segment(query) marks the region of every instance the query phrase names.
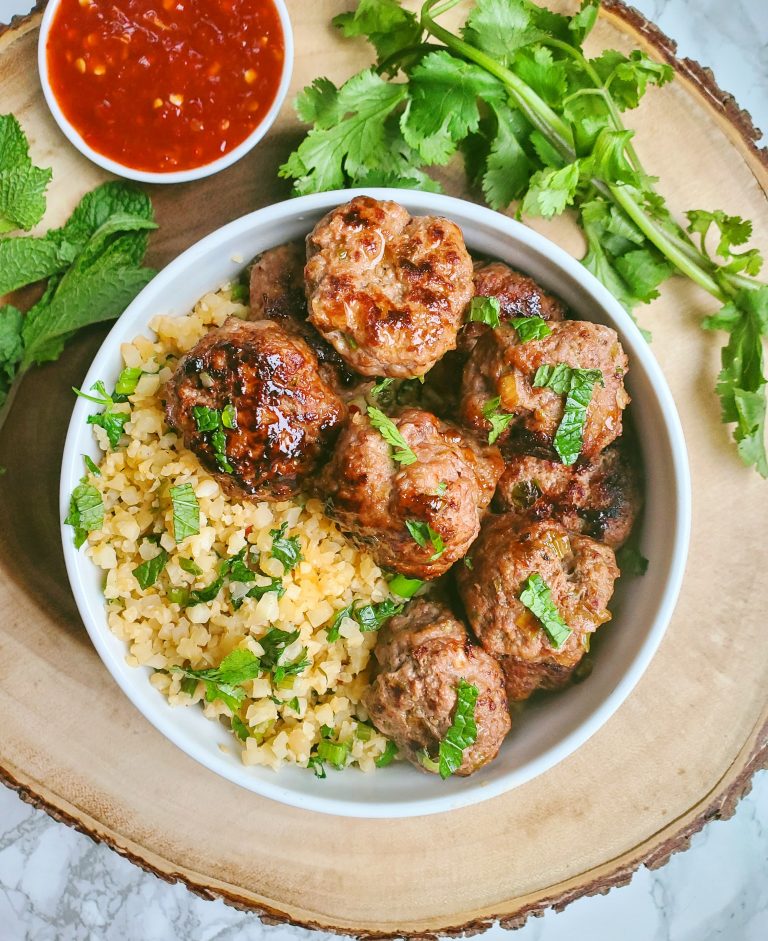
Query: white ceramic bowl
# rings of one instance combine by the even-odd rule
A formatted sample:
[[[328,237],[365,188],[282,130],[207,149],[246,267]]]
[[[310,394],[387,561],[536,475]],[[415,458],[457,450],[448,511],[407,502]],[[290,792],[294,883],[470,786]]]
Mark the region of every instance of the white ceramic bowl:
[[[289,16],[284,0],[272,0],[278,13],[284,40],[284,60],[279,86],[273,103],[261,122],[244,141],[218,159],[191,169],[171,172],[157,172],[145,171],[124,165],[96,151],[86,142],[64,114],[52,89],[49,78],[46,48],[51,25],[62,0],[49,0],[42,19],[38,40],[38,68],[42,89],[48,106],[58,126],[76,149],[98,166],[121,177],[145,183],[182,183],[207,177],[232,165],[256,146],[273,124],[285,99],[291,79],[294,57],[293,35]]]
[[[66,564],[77,604],[95,647],[122,690],[153,725],[189,755],[222,776],[260,794],[305,809],[350,816],[390,818],[446,811],[493,797],[539,775],[573,752],[604,724],[632,690],[649,663],[668,625],[681,583],[687,553],[690,519],[690,481],[683,435],[671,393],[649,346],[616,300],[581,265],[544,237],[503,215],[457,199],[409,190],[366,190],[376,198],[398,200],[414,214],[441,214],[460,224],[470,249],[501,259],[529,274],[563,300],[577,316],[616,328],[629,358],[628,387],[633,399],[631,410],[644,457],[646,477],[642,551],[651,561],[645,577],[620,580],[613,604],[614,620],[603,628],[594,670],[587,681],[526,707],[495,761],[471,777],[442,780],[401,762],[368,775],[353,769],[317,780],[309,770],[287,767],[279,772],[244,766],[231,745],[231,734],[196,708],[174,708],[148,683],[149,669],[126,666],[126,646],[107,629],[101,571],[73,547],[71,527],[61,527]],[[235,276],[252,256],[274,245],[303,236],[326,211],[350,199],[354,191],[338,191],[294,199],[254,212],[209,235],[172,262],[142,291],[111,330],[81,385],[85,389],[101,378],[110,386],[120,372],[120,344],[148,331],[147,324],[155,313],[186,313],[203,294]],[[83,454],[100,457],[86,419],[93,406],[79,398],[75,404],[64,451],[60,492],[62,520],[66,514],[71,493],[83,472]]]

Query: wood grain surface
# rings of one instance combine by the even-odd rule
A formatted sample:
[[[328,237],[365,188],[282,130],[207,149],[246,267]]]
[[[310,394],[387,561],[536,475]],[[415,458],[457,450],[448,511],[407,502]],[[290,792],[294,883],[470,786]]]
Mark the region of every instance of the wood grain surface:
[[[694,491],[692,548],[680,603],[661,649],[633,694],[601,731],[569,759],[527,785],[481,805],[435,817],[388,821],[341,819],[290,809],[239,789],[196,764],[151,727],[119,691],[90,644],[70,593],[59,543],[58,475],[72,395],[105,333],[99,328],[81,334],[58,363],[37,369],[24,380],[0,442],[0,574],[0,775],[25,798],[169,881],[183,880],[193,891],[260,912],[264,918],[371,937],[420,936],[482,929],[495,919],[512,928],[532,913],[626,882],[639,864],[660,865],[709,819],[726,816],[768,756],[768,647],[764,612],[768,609],[768,485],[740,464],[719,417],[713,386],[719,358],[718,339],[696,328],[715,303],[694,286],[676,280],[642,316],[678,404],[691,456]],[[673,45],[635,14],[611,1],[589,41],[593,49],[644,44],[674,63],[681,79],[650,95],[629,123],[638,129],[638,147],[648,170],[659,175],[672,209],[722,208],[754,219],[757,245],[768,248],[768,171],[749,121],[696,63],[676,62]],[[150,188],[161,228],[152,241],[151,262],[160,267],[197,239],[229,220],[288,195],[275,171],[301,133],[289,104],[272,131],[249,157],[214,178],[183,186]],[[81,195],[106,176],[76,153],[56,128],[43,102],[35,67],[36,16],[0,34],[0,103],[18,116],[30,137],[35,163],[54,167],[45,227],[61,223]],[[344,3],[290,1],[297,52],[292,93],[320,73],[339,81],[370,61],[365,45],[339,41],[328,24]],[[582,251],[581,236],[567,221],[538,227],[576,255]],[[444,173],[447,191],[465,196],[458,167]]]

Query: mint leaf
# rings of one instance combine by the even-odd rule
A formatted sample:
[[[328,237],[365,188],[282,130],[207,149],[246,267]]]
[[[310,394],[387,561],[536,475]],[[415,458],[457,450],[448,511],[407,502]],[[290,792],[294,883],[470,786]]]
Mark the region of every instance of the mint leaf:
[[[467,316],[467,322],[477,322],[486,324],[492,328],[497,328],[500,324],[500,303],[497,297],[488,297],[477,295],[471,299],[469,312]]]
[[[539,573],[532,573],[523,583],[519,599],[524,606],[538,619],[550,642],[554,649],[560,649],[571,633],[553,601],[550,589],[546,584]]]
[[[21,229],[28,230],[39,222],[45,211],[45,192],[52,175],[52,171],[34,166],[29,156],[27,139],[14,115],[1,115],[0,120],[0,233]]]
[[[133,574],[136,578],[141,588],[145,590],[155,584],[160,574],[166,566],[168,558],[168,552],[161,547],[158,554],[151,559],[143,562],[133,570]]]
[[[40,238],[30,236],[0,238],[0,296],[61,272],[73,261],[77,253],[77,247],[51,232],[47,236]]]
[[[17,368],[23,356],[23,344],[21,336],[23,317],[20,311],[11,305],[0,306],[0,406],[5,399],[9,388],[16,374]]]
[[[510,325],[514,327],[523,343],[545,338],[551,334],[551,330],[547,323],[543,318],[535,316],[513,318],[509,321]]]
[[[101,493],[93,486],[86,483],[80,483],[74,490],[71,497],[68,515],[64,521],[66,525],[71,525],[75,529],[74,542],[76,548],[80,548],[85,541],[89,532],[101,529],[104,518],[104,509]]]
[[[463,752],[475,742],[477,737],[477,728],[475,720],[475,709],[479,693],[477,687],[461,679],[456,687],[456,703],[452,723],[439,746],[438,767],[441,778],[445,780],[460,768],[463,758]]]
[[[563,415],[554,439],[554,447],[564,465],[570,466],[574,464],[581,452],[583,444],[583,432],[587,416],[587,410],[592,398],[594,386],[597,382],[604,384],[602,372],[596,369],[577,369],[561,363],[554,365],[544,365],[538,368],[532,384],[533,388],[549,387],[558,394],[566,394],[566,398]]]
[[[177,544],[190,536],[199,534],[200,528],[200,515],[199,506],[192,484],[186,484],[170,487],[170,493],[173,510],[173,522],[174,538]]]

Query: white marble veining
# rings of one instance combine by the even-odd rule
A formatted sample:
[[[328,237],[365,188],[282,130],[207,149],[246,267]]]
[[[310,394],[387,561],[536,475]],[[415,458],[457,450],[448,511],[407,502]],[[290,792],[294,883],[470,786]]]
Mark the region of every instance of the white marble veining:
[[[218,902],[202,901],[180,886],[169,886],[108,850],[23,804],[13,792],[0,787],[0,941],[232,941],[321,941],[325,936],[287,927],[264,927],[255,916],[235,911]],[[607,896],[578,900],[562,913],[548,912],[515,933],[515,941],[703,941],[764,941],[768,936],[768,772],[756,775],[752,794],[743,800],[731,821],[712,823],[693,839],[691,849],[675,856],[660,871],[639,870],[628,887],[613,890]],[[768,129],[768,0],[634,0],[635,5],[679,42],[680,52],[712,67],[721,86],[751,112],[755,125]],[[30,0],[0,0],[0,22],[32,5]],[[503,931],[494,927],[486,937],[499,938]]]

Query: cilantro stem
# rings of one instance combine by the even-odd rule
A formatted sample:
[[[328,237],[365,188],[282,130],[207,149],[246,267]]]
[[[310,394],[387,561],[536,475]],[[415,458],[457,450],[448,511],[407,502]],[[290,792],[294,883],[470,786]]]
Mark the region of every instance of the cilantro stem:
[[[720,286],[700,265],[696,263],[669,238],[666,232],[659,228],[637,202],[633,198],[626,187],[612,184],[609,188],[614,200],[652,243],[685,275],[703,288],[709,293],[723,302],[727,299],[727,295]]]
[[[569,127],[530,86],[511,71],[498,63],[489,56],[436,23],[430,14],[437,0],[427,0],[421,10],[421,23],[428,32],[444,42],[446,46],[479,65],[502,82],[513,97],[518,107],[528,120],[556,146],[559,151],[571,161],[575,156],[573,138]]]

